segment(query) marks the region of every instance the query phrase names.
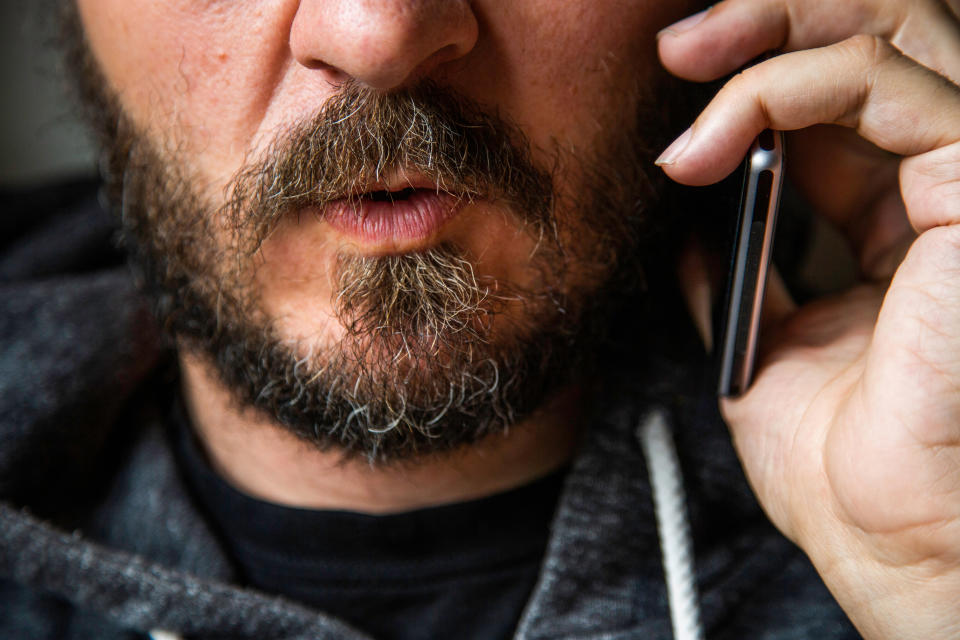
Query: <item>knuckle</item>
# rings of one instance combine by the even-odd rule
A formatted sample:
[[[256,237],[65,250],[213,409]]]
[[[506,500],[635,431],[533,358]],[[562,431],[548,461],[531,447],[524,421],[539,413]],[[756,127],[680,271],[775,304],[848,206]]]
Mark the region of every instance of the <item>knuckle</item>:
[[[751,85],[758,81],[763,72],[762,65],[756,65],[749,67],[742,70],[734,76],[734,80],[741,85]]]
[[[907,256],[907,261],[936,265],[939,271],[957,274],[960,270],[960,224],[953,224],[934,227],[920,234],[914,242]]]
[[[763,76],[763,70],[759,64],[739,71],[726,82],[722,90],[727,96],[740,95],[751,95],[757,92],[757,88],[766,85]]]
[[[900,52],[887,40],[879,36],[868,34],[858,34],[838,43],[837,47],[842,51],[858,59],[863,67],[879,66],[892,59],[901,56]]]
[[[960,223],[960,141],[925,154],[908,159],[903,162],[901,172],[901,188],[904,200],[918,229],[923,230],[932,226],[954,224]]]
[[[933,245],[951,250],[960,250],[960,225],[946,225],[933,228],[920,236]]]
[[[741,70],[734,74],[724,85],[723,90],[732,91],[737,91],[742,89],[744,85],[749,84],[749,77],[750,69]]]

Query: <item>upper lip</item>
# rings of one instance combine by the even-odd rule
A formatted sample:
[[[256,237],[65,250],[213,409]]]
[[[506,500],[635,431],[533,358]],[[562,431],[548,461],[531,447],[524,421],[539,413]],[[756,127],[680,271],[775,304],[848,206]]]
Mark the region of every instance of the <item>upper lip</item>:
[[[378,181],[366,184],[353,190],[349,195],[354,196],[361,196],[365,194],[381,191],[396,192],[408,189],[427,189],[435,191],[443,191],[436,181],[420,173],[401,170],[391,171],[388,176]]]

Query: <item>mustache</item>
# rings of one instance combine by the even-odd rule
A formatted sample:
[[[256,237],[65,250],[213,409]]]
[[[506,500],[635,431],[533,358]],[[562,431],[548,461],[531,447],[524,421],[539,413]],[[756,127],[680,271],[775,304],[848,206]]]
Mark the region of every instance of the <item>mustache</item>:
[[[334,200],[359,199],[365,191],[398,173],[415,173],[434,183],[437,190],[470,200],[479,198],[503,201],[526,223],[535,226],[540,233],[554,229],[553,213],[554,193],[552,174],[534,164],[528,140],[517,126],[459,94],[429,81],[402,91],[384,93],[347,81],[313,118],[281,134],[259,159],[239,170],[227,190],[226,217],[239,235],[252,241],[255,250],[284,214],[309,207],[318,211]]]

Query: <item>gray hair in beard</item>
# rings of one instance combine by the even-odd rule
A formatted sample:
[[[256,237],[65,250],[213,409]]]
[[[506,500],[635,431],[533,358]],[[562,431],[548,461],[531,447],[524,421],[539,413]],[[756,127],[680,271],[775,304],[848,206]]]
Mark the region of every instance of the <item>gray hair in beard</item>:
[[[452,449],[505,429],[543,400],[547,370],[535,375],[522,345],[538,344],[536,360],[551,350],[547,341],[532,334],[560,330],[565,297],[555,291],[563,264],[553,219],[553,189],[550,175],[534,167],[524,137],[512,126],[432,84],[388,95],[347,83],[313,120],[289,131],[265,153],[263,160],[242,170],[234,180],[230,198],[219,218],[231,221],[234,242],[230,256],[250,256],[281,218],[306,208],[320,212],[332,200],[354,198],[395,169],[411,170],[433,179],[439,189],[463,199],[482,198],[506,203],[540,243],[537,259],[546,287],[535,292],[520,292],[507,283],[476,277],[471,260],[458,246],[447,244],[411,254],[372,257],[341,254],[337,261],[335,311],[347,334],[335,345],[321,348],[287,342],[272,333],[269,320],[257,318],[255,292],[235,281],[230,292],[245,291],[250,297],[237,305],[235,332],[224,340],[210,334],[189,344],[215,356],[221,376],[250,402],[314,444],[385,463]],[[510,303],[520,302],[526,316],[517,323],[508,344],[494,337],[495,317]],[[561,380],[559,367],[550,372]]]
[[[529,146],[521,130],[476,105],[428,81],[408,90],[386,94],[347,80],[327,102],[318,116],[282,135],[264,155],[264,160],[246,167],[234,178],[232,196],[227,208],[231,218],[247,239],[261,240],[284,214],[309,207],[320,209],[333,200],[354,199],[397,170],[414,171],[435,183],[438,190],[468,200],[479,198],[504,201],[540,234],[552,231],[553,187],[550,174],[536,167],[530,157]]]
[[[179,345],[208,359],[241,403],[257,408],[277,423],[317,447],[386,464],[453,449],[503,431],[576,377],[602,340],[610,295],[571,291],[563,279],[573,251],[559,245],[552,174],[533,164],[527,142],[517,128],[481,107],[430,83],[387,95],[347,83],[315,118],[284,133],[261,158],[245,167],[231,183],[226,207],[213,210],[200,196],[182,158],[137,131],[108,90],[77,26],[68,58],[91,120],[101,135],[108,195],[122,216],[128,247],[155,302],[161,326]],[[442,190],[466,199],[481,198],[505,202],[540,243],[532,264],[543,275],[536,291],[521,291],[509,283],[476,276],[469,254],[450,244],[413,254],[377,257],[339,256],[335,310],[347,334],[335,345],[298,344],[282,338],[262,311],[250,272],[253,254],[281,218],[298,210],[354,195],[398,167],[428,175]],[[642,169],[650,153],[636,145],[634,136],[615,132],[602,164],[583,167],[590,186],[583,202],[565,204],[572,217],[591,217],[591,228],[604,230],[591,247],[594,267],[604,274],[633,270],[641,208],[653,200],[653,185]],[[508,304],[524,310],[510,315],[511,331],[493,332]],[[229,242],[217,242],[216,226],[229,222]],[[622,292],[623,281],[608,282],[611,290]]]
[[[127,241],[155,303],[161,325],[182,347],[207,359],[242,403],[257,408],[291,432],[323,450],[334,450],[384,465],[457,448],[504,430],[542,403],[550,391],[567,382],[565,356],[555,345],[570,343],[566,296],[557,285],[565,262],[555,238],[550,177],[524,158],[525,144],[512,128],[461,108],[459,99],[443,100],[433,86],[418,91],[387,96],[346,89],[312,121],[289,132],[259,162],[244,169],[233,182],[227,204],[221,211],[206,207],[175,157],[158,150],[121,115],[116,138],[105,148],[124,157],[111,157]],[[280,335],[263,312],[252,279],[253,253],[279,220],[303,207],[321,208],[329,200],[349,195],[390,166],[423,172],[456,197],[506,201],[540,243],[535,259],[548,287],[524,293],[505,283],[476,276],[470,258],[458,247],[449,244],[406,255],[370,257],[341,254],[337,262],[335,311],[347,334],[334,345],[294,343]],[[511,302],[523,307],[522,317],[513,321],[508,341],[493,338],[495,318]],[[216,224],[229,223],[229,242],[216,244]]]

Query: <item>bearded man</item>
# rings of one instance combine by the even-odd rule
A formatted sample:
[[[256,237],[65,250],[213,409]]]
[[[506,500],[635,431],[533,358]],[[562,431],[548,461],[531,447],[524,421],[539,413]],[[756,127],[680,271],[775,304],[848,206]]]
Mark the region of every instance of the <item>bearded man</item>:
[[[956,0],[726,0],[704,11],[701,2],[493,0],[169,0],[64,0],[64,51],[69,73],[102,146],[103,197],[114,219],[84,196],[46,212],[29,206],[3,253],[0,488],[0,631],[10,638],[700,638],[960,638],[960,263],[960,35]],[[721,403],[732,441],[717,411],[706,317],[717,280],[711,247],[731,212],[723,192],[682,187],[714,184],[733,172],[755,137],[766,128],[789,131],[791,179],[815,210],[849,236],[864,282],[846,293],[797,307],[777,277],[770,282],[757,380],[742,398]],[[109,252],[114,220],[118,220],[133,272]],[[742,66],[773,50],[776,54],[729,79]]]

